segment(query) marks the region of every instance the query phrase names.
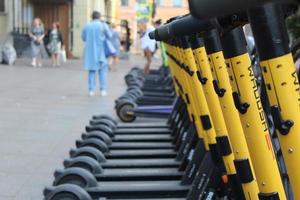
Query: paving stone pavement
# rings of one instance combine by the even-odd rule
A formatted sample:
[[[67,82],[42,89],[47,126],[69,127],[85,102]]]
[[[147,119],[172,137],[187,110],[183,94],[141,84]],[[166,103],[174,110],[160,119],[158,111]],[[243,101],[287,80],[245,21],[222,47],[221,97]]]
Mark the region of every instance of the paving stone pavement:
[[[124,74],[134,65],[143,65],[142,57],[134,56],[128,61],[121,60],[118,67],[118,72],[110,72],[108,76],[108,97],[99,97],[99,91],[96,97],[88,97],[86,84],[87,74],[83,69],[79,60],[71,61],[59,68],[47,67],[52,65],[47,61],[42,68],[35,68],[29,67],[30,60],[18,60],[15,66],[8,66],[0,65],[0,139],[0,200],[37,200],[43,198],[42,191],[45,186],[50,186],[53,180],[53,173],[55,169],[61,169],[63,159],[67,158],[70,148],[74,147],[75,140],[79,138],[85,126],[92,115],[104,113],[109,114],[114,114],[114,100],[124,92],[126,87],[123,78]]]

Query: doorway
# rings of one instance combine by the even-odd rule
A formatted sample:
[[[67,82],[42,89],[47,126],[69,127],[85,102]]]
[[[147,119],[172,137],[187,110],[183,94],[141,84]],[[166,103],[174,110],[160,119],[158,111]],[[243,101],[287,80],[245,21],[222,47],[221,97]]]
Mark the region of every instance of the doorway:
[[[52,28],[52,23],[55,22],[59,22],[60,24],[60,29],[62,33],[65,47],[68,56],[69,54],[70,56],[69,36],[70,38],[70,25],[69,27],[70,19],[70,7],[69,3],[59,3],[61,4],[56,3],[50,4],[52,3],[35,3],[34,6],[34,16],[37,17],[41,18],[44,24],[44,26],[46,33]]]

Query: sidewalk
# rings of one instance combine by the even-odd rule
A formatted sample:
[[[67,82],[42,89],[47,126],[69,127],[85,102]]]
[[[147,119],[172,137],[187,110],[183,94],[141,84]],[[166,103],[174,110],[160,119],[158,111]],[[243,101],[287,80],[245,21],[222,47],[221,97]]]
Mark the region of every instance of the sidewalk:
[[[128,61],[120,61],[118,72],[110,72],[108,76],[108,97],[100,97],[98,92],[97,96],[90,98],[87,94],[87,83],[86,85],[87,73],[82,69],[81,61],[71,61],[62,67],[58,68],[46,67],[46,65],[51,66],[50,62],[44,64],[45,67],[39,68],[33,68],[28,66],[29,60],[19,60],[14,67],[4,66],[0,65],[0,112],[0,155],[1,159],[0,168],[0,200],[35,200],[42,199],[42,192],[44,187],[52,185],[53,177],[53,173],[55,169],[62,169],[62,160],[69,157],[68,153],[71,147],[75,147],[75,140],[80,138],[80,136],[92,115],[102,113],[115,115],[114,106],[114,100],[124,92],[126,88],[123,77],[133,65],[138,65],[142,66],[143,62],[142,58],[134,56]]]

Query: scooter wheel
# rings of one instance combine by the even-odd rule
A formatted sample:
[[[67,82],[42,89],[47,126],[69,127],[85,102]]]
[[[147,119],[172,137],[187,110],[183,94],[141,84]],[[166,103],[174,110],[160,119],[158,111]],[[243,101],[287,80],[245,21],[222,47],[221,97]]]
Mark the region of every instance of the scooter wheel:
[[[122,95],[122,96],[115,100],[115,106],[116,108],[119,102],[128,100],[129,101],[134,101],[133,97],[131,97],[127,95]]]
[[[96,148],[100,151],[104,153],[108,152],[109,150],[108,146],[102,141],[98,139],[92,138],[88,138],[90,139],[81,140],[77,140],[76,142],[76,146],[77,148],[86,147],[92,147]]]
[[[98,185],[98,183],[95,176],[90,172],[88,170],[76,167],[71,167],[73,168],[69,168],[62,170],[56,170],[54,173],[55,181],[54,179],[53,186],[58,186],[64,184],[71,184],[76,185],[82,188],[86,188],[97,187]]]
[[[132,91],[128,92],[123,96],[126,96],[133,100],[137,99],[138,97],[138,95]]]
[[[132,100],[134,100],[140,97],[140,94],[134,90],[127,92],[127,96],[128,95],[132,97]]]
[[[78,157],[65,159],[63,162],[64,167],[67,168],[77,167],[82,168],[87,170],[93,174],[95,175],[97,174],[101,174],[103,173],[103,169],[100,164],[100,163],[93,159],[89,157],[85,156],[80,156]]]
[[[115,130],[117,126],[112,122],[109,120],[105,119],[102,119],[98,120],[90,120],[90,126],[93,126],[104,125],[112,129],[113,130]]]
[[[70,184],[65,184],[55,187],[46,187],[43,192],[45,198],[43,199],[48,200],[92,200],[92,199],[88,193],[85,190],[78,186]]]
[[[121,121],[126,122],[133,122],[136,118],[136,116],[134,114],[134,108],[136,108],[136,104],[134,102],[130,101],[120,101],[122,102],[118,102],[118,104],[116,108],[117,114]]]
[[[91,131],[93,132],[86,133],[82,133],[82,136],[81,136],[83,140],[87,139],[92,138],[98,139],[102,141],[109,146],[110,145],[112,144],[112,140],[106,133],[99,131]]]
[[[96,148],[94,147],[90,147],[87,146],[83,147],[75,149],[71,149],[69,153],[71,158],[81,157],[82,156],[89,157],[95,160],[100,163],[105,163],[106,161],[106,159],[103,153]]]
[[[110,128],[105,125],[97,125],[93,126],[86,126],[86,132],[101,131],[105,133],[111,137],[114,137],[114,131]]]
[[[128,86],[131,87],[132,86],[142,88],[143,87],[143,83],[137,81],[133,81],[131,82],[130,82]]]
[[[133,90],[132,90],[129,92],[136,95],[136,97],[140,97],[144,95],[142,91],[139,89],[135,89]]]
[[[137,90],[135,89],[140,89],[140,87],[134,86],[129,86],[126,91]]]
[[[104,114],[100,115],[97,115],[92,117],[92,119],[96,120],[105,119],[112,121],[116,126],[117,124],[116,120],[111,117],[111,116]]]
[[[120,106],[124,104],[124,102],[135,102],[135,100],[131,98],[127,97],[121,97],[123,98],[119,98],[115,103],[115,109],[118,110]]]

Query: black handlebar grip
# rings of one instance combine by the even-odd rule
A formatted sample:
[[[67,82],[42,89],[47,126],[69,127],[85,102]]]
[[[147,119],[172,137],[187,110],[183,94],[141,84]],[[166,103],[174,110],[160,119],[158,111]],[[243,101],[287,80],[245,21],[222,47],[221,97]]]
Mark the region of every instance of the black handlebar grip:
[[[149,33],[150,40],[151,39],[155,39],[155,31],[153,31]]]
[[[174,34],[173,35],[172,27],[172,23],[168,24],[167,24],[163,26],[162,26],[155,30],[155,36],[159,42],[160,41],[166,40],[172,38]]]

